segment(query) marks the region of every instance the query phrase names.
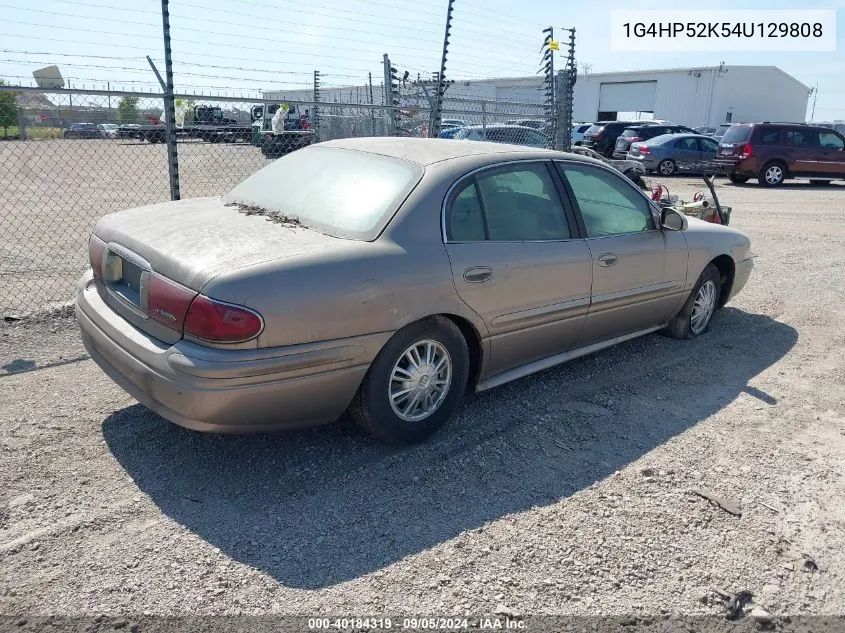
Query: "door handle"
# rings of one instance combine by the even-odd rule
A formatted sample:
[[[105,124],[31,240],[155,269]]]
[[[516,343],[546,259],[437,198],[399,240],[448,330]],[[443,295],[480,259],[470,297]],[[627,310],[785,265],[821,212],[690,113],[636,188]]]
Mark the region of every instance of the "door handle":
[[[612,266],[616,264],[618,260],[616,254],[612,253],[606,253],[601,255],[597,259],[599,266],[607,267]]]
[[[494,273],[491,268],[484,266],[479,266],[475,267],[472,267],[465,270],[463,276],[464,280],[469,283],[480,283],[488,280],[492,278]]]

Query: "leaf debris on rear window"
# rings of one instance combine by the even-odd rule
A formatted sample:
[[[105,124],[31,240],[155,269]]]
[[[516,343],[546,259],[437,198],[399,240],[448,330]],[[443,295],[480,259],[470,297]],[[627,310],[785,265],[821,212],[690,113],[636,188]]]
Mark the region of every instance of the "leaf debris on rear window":
[[[249,216],[254,215],[264,216],[268,221],[279,224],[285,227],[294,228],[303,226],[298,219],[286,216],[278,212],[268,210],[256,205],[252,205],[235,202],[231,202],[224,205],[228,207],[236,207],[242,213]]]

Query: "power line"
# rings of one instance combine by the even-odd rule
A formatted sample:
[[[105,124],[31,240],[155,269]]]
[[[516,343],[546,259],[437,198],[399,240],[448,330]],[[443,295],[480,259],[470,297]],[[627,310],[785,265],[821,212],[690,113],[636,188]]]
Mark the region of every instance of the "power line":
[[[238,24],[228,21],[213,20],[199,16],[189,15],[191,20],[235,25],[265,30],[299,33],[301,31],[292,31],[270,27],[245,24]],[[177,6],[184,6],[248,18],[249,14],[224,9],[208,8],[188,3],[181,3]],[[402,24],[373,22],[368,19],[366,22],[371,25],[380,25],[388,27],[393,30],[400,29],[408,30],[419,33],[420,29],[416,26],[406,26]],[[372,34],[373,30],[352,29],[340,26],[336,27],[320,24],[319,29],[328,29],[357,32],[368,34]],[[260,18],[262,22],[278,24],[289,25],[291,22],[274,19],[263,14]],[[285,11],[297,12],[309,15],[326,15],[326,17],[337,17],[315,12],[310,10],[285,8]],[[425,24],[429,24],[438,28],[437,32],[431,33],[436,38],[434,44],[438,41],[441,35],[439,29],[443,28],[442,23],[422,22]],[[377,14],[355,12],[355,17],[383,17]],[[489,39],[464,36],[465,38],[480,42],[489,43]],[[404,39],[421,39],[400,36]],[[415,21],[415,25],[421,23]],[[420,40],[428,42],[430,40]]]
[[[126,20],[94,16],[76,16],[88,20],[92,20],[115,23],[126,24],[137,26],[143,26],[158,27],[161,25],[141,22],[134,20]],[[28,13],[37,13],[57,16],[62,17],[67,17],[67,15],[63,13],[33,8],[13,6],[4,4],[0,4],[0,7],[14,9],[24,11]]]
[[[94,8],[137,13],[160,15],[160,11],[148,11],[143,9],[119,7],[111,5],[106,5],[86,2],[82,2],[77,0],[51,0],[55,2],[79,6],[85,6]]]

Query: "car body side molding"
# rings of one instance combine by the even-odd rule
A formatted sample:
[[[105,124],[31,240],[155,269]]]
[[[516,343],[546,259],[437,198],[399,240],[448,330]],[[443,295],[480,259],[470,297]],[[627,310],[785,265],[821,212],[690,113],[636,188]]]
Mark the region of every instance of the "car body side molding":
[[[478,383],[475,390],[476,393],[488,390],[535,373],[623,342],[661,330],[666,324],[661,325],[634,332],[564,352],[514,368],[487,378]]]

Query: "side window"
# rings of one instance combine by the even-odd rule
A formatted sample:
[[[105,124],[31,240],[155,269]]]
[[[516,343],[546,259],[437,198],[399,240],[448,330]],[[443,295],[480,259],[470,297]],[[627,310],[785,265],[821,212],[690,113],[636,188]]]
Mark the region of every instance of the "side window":
[[[820,145],[819,134],[816,130],[788,130],[786,134],[786,143],[789,145],[804,147],[817,147]]]
[[[700,138],[702,139],[698,139],[702,151],[709,153],[716,153],[718,149],[718,143],[710,139]]]
[[[521,166],[515,166],[479,174],[477,180],[489,232],[489,239],[493,241],[529,241],[570,239],[570,234],[563,207],[553,181],[544,163]]]
[[[689,138],[682,138],[676,142],[675,147],[679,149],[684,150],[698,151],[698,146],[697,139],[687,137]]]
[[[606,170],[587,167],[558,164],[558,168],[569,184],[576,199],[587,230],[588,237],[597,237],[655,230],[656,226],[647,200],[621,177]]]
[[[831,132],[821,132],[819,136],[822,147],[829,149],[841,150],[845,148],[845,144],[841,137]]]
[[[470,179],[453,197],[447,211],[446,225],[447,237],[449,241],[467,242],[472,241],[484,241],[486,237],[483,213],[477,192],[474,179]]]
[[[780,129],[766,129],[761,131],[759,138],[759,143],[765,145],[776,145],[780,143]]]

